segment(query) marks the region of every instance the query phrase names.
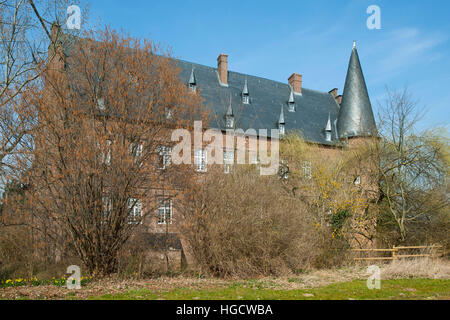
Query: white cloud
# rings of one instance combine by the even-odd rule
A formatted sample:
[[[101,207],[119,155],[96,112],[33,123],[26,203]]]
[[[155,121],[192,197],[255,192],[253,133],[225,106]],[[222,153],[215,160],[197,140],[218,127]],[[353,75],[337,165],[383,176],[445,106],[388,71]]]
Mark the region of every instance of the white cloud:
[[[397,75],[403,71],[409,69],[415,65],[419,64],[423,65],[437,60],[441,58],[442,54],[437,50],[439,45],[448,40],[440,33],[425,33],[415,28],[404,28],[390,32],[386,38],[375,43],[371,48],[369,56],[375,61],[379,58],[378,62],[376,62],[378,71],[375,78],[372,79],[373,82],[385,81],[390,78]]]

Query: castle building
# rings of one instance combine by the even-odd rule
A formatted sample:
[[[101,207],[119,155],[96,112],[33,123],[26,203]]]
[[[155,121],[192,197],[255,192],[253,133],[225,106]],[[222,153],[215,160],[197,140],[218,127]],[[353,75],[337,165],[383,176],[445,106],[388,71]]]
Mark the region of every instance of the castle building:
[[[340,96],[337,88],[325,92],[304,88],[302,84],[304,76],[294,72],[288,79],[287,83],[280,82],[228,70],[228,55],[221,53],[217,59],[217,67],[211,67],[177,59],[176,63],[180,70],[179,77],[189,91],[200,94],[204,101],[205,106],[210,112],[209,122],[204,127],[217,129],[224,133],[229,129],[256,130],[267,130],[269,137],[271,129],[278,129],[280,136],[293,132],[300,132],[306,142],[319,146],[324,153],[335,154],[345,146],[369,138],[377,137],[377,129],[355,42],[353,44],[343,92]],[[176,213],[171,199],[161,198],[157,205],[157,212],[149,216],[152,220],[144,223],[146,236],[150,247],[157,249],[159,244],[168,240],[173,251],[181,251],[184,246],[178,236],[175,224]],[[194,150],[194,166],[197,171],[204,172],[208,170],[204,150]],[[170,146],[161,146],[157,152],[160,158],[158,168],[163,169],[170,164]],[[235,160],[234,150],[224,150],[224,160],[225,174],[229,171]],[[146,209],[144,201],[139,201],[133,210],[133,215],[142,216]],[[58,32],[52,27],[52,33]]]
[[[304,139],[308,142],[330,147],[340,145],[343,140],[360,137],[373,137],[377,135],[377,130],[371,105],[357,51],[355,43],[352,50],[344,88],[343,95],[337,95],[339,89],[335,88],[328,92],[323,92],[302,87],[303,75],[294,73],[290,76],[287,84],[259,77],[244,74],[228,70],[228,56],[224,54],[218,55],[216,68],[197,64],[177,59],[177,65],[181,68],[180,77],[192,91],[201,88],[201,95],[204,99],[206,107],[210,109],[212,116],[208,126],[224,131],[231,128],[250,129],[280,129],[280,134],[287,133],[293,130],[301,132]]]

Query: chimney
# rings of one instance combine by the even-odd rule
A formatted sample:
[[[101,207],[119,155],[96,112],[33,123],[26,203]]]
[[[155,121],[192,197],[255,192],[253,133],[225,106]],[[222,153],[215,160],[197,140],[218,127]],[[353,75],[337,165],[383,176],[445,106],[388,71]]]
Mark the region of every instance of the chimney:
[[[330,93],[335,99],[337,96],[338,90],[337,88],[333,88],[333,89],[329,91],[329,95]]]
[[[48,48],[49,65],[53,66],[49,69],[58,70],[63,70],[65,67],[65,58],[60,39],[61,38],[62,32],[60,25],[56,22],[54,22],[51,27],[51,42]]]
[[[219,79],[221,83],[221,84],[228,85],[228,72],[227,63],[228,55],[222,53],[218,56],[217,60],[218,64],[218,69]]]
[[[302,92],[302,75],[295,73],[294,73],[289,77],[288,81],[291,86],[293,89],[294,93],[301,94]]]
[[[60,35],[61,29],[60,25],[58,23],[54,22],[51,27],[51,41],[56,42]]]
[[[335,97],[336,102],[340,105],[341,105],[342,101],[342,95],[339,95]]]

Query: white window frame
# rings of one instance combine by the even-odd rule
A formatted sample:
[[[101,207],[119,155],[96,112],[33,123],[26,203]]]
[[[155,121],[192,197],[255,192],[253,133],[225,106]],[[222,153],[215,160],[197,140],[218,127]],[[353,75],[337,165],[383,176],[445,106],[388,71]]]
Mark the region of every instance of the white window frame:
[[[230,150],[232,149],[228,150],[224,150],[223,154],[224,172],[225,173],[227,174],[230,173],[231,169],[234,164],[234,160],[235,154],[234,150]]]
[[[111,152],[112,141],[108,139],[106,141],[106,150],[101,151],[101,160],[103,164],[110,165],[111,163],[111,158],[112,150]],[[100,143],[97,143],[99,149],[101,148],[100,145]]]
[[[142,143],[138,143],[134,154],[135,158],[139,158],[142,157],[143,151],[143,145]],[[131,143],[129,147],[129,151],[133,156],[133,149],[134,149],[136,144],[135,143]]]
[[[158,225],[165,225],[167,222],[167,218],[169,218],[169,224],[172,224],[173,216],[172,198],[160,198],[156,201],[158,201],[158,222],[157,220]],[[166,205],[168,201],[169,205]]]
[[[196,84],[193,84],[189,83],[188,86],[191,91],[195,93],[196,91],[196,86],[197,88]]]
[[[229,129],[233,129],[234,127],[234,117],[232,116],[227,116],[226,119],[226,128]]]
[[[206,149],[195,149],[194,152],[194,159],[195,171],[200,172],[207,172],[207,154]]]
[[[142,199],[129,198],[128,201],[128,208],[131,210],[129,216],[128,223],[131,224],[142,224],[143,217],[142,210]],[[139,217],[138,218],[138,219],[135,218]]]
[[[279,124],[279,129],[278,127],[279,133],[280,137],[281,135],[285,135],[285,125],[283,124]]]
[[[295,110],[296,108],[295,103],[288,103],[288,111],[290,112],[294,112],[297,110]]]
[[[158,157],[158,169],[163,170],[165,170],[170,164],[171,166],[171,154],[172,150],[170,146],[161,145],[157,147]]]
[[[244,95],[243,94],[242,99],[243,104],[249,104],[249,97],[248,95]]]

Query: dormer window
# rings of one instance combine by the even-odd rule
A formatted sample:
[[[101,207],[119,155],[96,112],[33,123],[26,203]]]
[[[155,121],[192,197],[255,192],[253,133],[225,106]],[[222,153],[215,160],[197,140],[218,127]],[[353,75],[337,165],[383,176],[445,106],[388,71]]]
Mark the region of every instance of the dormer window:
[[[278,124],[279,135],[281,136],[285,135],[285,123],[283,107],[282,105],[279,119]]]
[[[226,128],[229,129],[233,129],[234,127],[234,116],[230,115],[232,116],[226,116]]]
[[[249,104],[249,92],[248,88],[247,79],[245,79],[244,87],[242,93],[242,100],[243,104]]]
[[[226,128],[229,129],[233,129],[234,127],[234,115],[232,106],[232,102],[231,93],[230,95],[230,100],[229,105],[227,111],[225,115],[226,123]]]
[[[328,118],[328,120],[325,129],[325,139],[327,142],[331,142],[332,140],[332,135],[331,137],[332,131],[330,115],[330,112]]]
[[[189,87],[190,91],[195,93],[196,91],[196,84],[191,84],[190,82]]]
[[[292,102],[288,103],[288,111],[291,112],[295,112],[295,103],[290,103]]]
[[[288,111],[291,112],[295,112],[295,101],[293,92],[291,89],[290,96],[288,102]]]
[[[196,79],[194,71],[194,68],[192,68],[188,83],[188,87],[190,91],[195,93],[196,92],[196,88],[197,86]]]
[[[281,122],[278,127],[279,133],[280,136],[285,134],[285,124],[281,124]]]

